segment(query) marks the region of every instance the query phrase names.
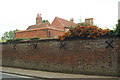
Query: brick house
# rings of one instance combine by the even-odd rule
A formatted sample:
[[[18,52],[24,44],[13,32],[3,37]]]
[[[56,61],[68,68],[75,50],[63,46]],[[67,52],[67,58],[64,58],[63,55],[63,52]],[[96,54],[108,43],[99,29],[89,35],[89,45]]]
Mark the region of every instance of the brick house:
[[[60,35],[68,30],[69,27],[75,27],[79,24],[74,23],[73,17],[71,20],[70,18],[70,21],[57,17],[56,16],[51,24],[48,22],[44,22],[43,24],[41,14],[37,14],[36,20],[36,24],[34,25],[29,26],[26,30],[19,31],[15,32],[15,36],[14,39],[24,39],[37,37],[42,38],[52,37],[53,38],[56,36]],[[87,22],[90,22],[88,19]]]

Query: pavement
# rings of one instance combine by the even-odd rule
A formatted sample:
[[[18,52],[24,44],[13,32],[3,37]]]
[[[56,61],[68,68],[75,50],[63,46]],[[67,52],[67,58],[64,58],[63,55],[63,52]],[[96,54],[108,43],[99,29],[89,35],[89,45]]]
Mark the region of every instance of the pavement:
[[[31,70],[18,68],[6,67],[0,67],[1,71],[0,69],[0,72],[13,74],[26,76],[38,78],[47,78],[45,79],[50,78],[117,78],[119,77],[107,76],[100,76],[90,75],[76,74],[68,74],[64,73],[50,72],[45,71]]]
[[[5,73],[2,73],[2,78],[32,78],[30,77],[29,77],[18,75]]]

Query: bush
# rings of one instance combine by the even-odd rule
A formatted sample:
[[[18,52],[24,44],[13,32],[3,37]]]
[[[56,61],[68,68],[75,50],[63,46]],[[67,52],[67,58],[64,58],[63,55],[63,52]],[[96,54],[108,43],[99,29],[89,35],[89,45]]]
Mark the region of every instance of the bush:
[[[119,36],[120,36],[120,20],[119,18],[118,23],[116,26],[116,35]]]
[[[5,42],[20,42],[22,40],[26,40],[24,39],[10,39]]]
[[[37,37],[33,37],[35,38],[30,38],[30,40],[36,40],[41,39]]]
[[[114,30],[108,30],[110,31],[103,36],[117,36],[116,31]]]
[[[14,39],[8,39],[10,40],[6,40],[6,42],[14,42]]]
[[[63,34],[57,37],[57,39],[59,39],[63,40],[67,38],[72,38],[76,37],[83,38],[94,38],[98,37],[103,36],[109,32],[108,30],[104,30],[95,26],[80,26],[75,28],[71,30],[70,30],[67,32],[66,32]]]

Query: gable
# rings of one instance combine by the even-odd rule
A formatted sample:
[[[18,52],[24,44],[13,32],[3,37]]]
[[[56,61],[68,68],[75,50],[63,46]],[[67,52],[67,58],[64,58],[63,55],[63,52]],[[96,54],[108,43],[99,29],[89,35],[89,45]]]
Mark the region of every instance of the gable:
[[[55,18],[51,24],[51,26],[55,26],[59,29],[65,30],[64,29],[64,25],[62,25],[62,24],[57,18],[56,16]]]
[[[59,28],[64,29],[64,27],[76,27],[78,25],[75,23],[70,21],[57,17],[56,16],[51,25],[54,26],[59,26]]]

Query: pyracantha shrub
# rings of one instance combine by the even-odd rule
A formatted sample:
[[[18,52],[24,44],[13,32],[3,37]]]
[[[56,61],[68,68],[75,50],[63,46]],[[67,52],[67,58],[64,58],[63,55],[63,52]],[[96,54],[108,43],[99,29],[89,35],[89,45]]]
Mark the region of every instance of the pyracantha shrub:
[[[72,38],[76,37],[85,38],[96,38],[102,36],[103,36],[109,32],[109,30],[99,28],[95,26],[80,26],[69,30],[63,34],[58,36],[57,39],[63,40],[67,38]]]

